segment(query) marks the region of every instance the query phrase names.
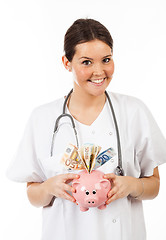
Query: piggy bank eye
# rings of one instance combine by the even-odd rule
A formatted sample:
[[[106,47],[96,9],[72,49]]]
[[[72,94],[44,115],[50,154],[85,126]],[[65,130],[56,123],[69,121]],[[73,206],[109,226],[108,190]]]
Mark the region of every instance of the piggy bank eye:
[[[93,190],[92,193],[95,194],[96,194],[96,190]]]
[[[89,192],[90,191],[86,190],[86,195],[89,195]]]

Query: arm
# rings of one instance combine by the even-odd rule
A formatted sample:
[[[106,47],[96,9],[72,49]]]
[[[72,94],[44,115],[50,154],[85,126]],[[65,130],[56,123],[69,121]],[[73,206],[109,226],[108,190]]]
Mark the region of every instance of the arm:
[[[103,176],[111,181],[113,186],[111,190],[108,194],[108,197],[107,204],[111,203],[111,202],[120,198],[126,197],[130,195],[132,197],[141,200],[152,199],[156,197],[158,195],[160,183],[158,168],[156,167],[154,170],[153,175],[149,177],[140,178],[136,178],[129,176],[116,176],[114,173],[106,174]]]
[[[75,192],[75,188],[74,190],[68,183],[75,179],[79,178],[79,176],[75,174],[70,173],[66,174],[63,174],[55,176],[49,179],[42,183],[28,183],[27,186],[27,193],[29,200],[33,206],[40,207],[48,206],[53,198],[54,197],[58,197],[66,199],[70,201],[75,202],[75,199],[69,194],[65,191]]]

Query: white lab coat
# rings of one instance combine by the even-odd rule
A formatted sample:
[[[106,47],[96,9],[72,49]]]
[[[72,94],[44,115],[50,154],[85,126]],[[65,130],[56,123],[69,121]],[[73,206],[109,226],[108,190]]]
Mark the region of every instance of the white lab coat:
[[[42,240],[52,240],[56,239],[65,240],[108,240],[112,239],[117,240],[146,240],[146,235],[142,205],[141,201],[129,197],[117,200],[107,206],[106,210],[100,210],[96,208],[92,208],[85,212],[81,212],[78,206],[64,199],[56,198],[52,207],[43,208],[43,219]],[[65,98],[61,98],[51,103],[39,107],[34,110],[29,120],[22,140],[17,153],[7,172],[8,177],[14,181],[25,182],[41,182],[55,175],[68,172],[60,162],[61,158],[68,143],[76,144],[74,132],[71,126],[70,119],[66,118],[61,120],[59,126],[59,130],[55,138],[54,151],[53,157],[50,157],[51,143],[55,121],[62,112],[62,106]],[[137,177],[151,176],[155,167],[166,162],[166,142],[151,114],[144,104],[139,100],[135,98],[119,94],[109,93],[113,104],[119,128],[122,149],[123,167],[126,175]],[[74,119],[78,135],[80,146],[85,143],[92,143],[100,145],[103,151],[112,146],[116,152],[117,152],[116,133],[108,101],[106,103],[102,111],[95,121],[89,126],[83,124]],[[109,161],[98,169],[106,173],[114,172],[117,163],[117,154],[113,160]]]

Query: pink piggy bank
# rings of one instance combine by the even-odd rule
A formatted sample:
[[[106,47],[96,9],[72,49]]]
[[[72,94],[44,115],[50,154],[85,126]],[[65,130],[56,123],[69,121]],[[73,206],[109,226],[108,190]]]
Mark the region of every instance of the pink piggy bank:
[[[111,188],[111,184],[109,180],[103,178],[104,174],[103,172],[96,170],[94,170],[89,174],[86,170],[79,173],[80,177],[79,179],[74,179],[72,183],[73,188],[77,189],[76,190],[76,191],[73,195],[80,207],[81,212],[82,211],[87,211],[91,207],[98,207],[98,209],[103,209],[107,208],[105,203],[107,199],[107,195]]]

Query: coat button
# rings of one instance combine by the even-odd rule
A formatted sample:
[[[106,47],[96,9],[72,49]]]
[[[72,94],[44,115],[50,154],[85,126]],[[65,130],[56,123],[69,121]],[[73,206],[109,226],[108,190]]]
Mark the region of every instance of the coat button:
[[[112,135],[112,132],[109,132],[109,135]]]
[[[116,223],[116,219],[113,219],[112,222],[115,223]]]
[[[92,134],[95,134],[95,130],[92,130]]]

